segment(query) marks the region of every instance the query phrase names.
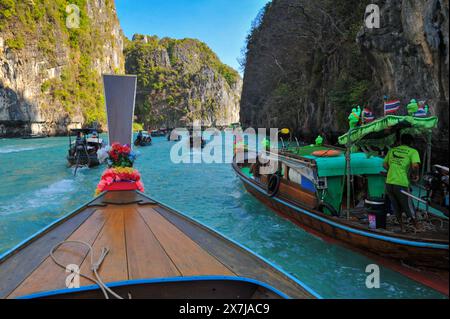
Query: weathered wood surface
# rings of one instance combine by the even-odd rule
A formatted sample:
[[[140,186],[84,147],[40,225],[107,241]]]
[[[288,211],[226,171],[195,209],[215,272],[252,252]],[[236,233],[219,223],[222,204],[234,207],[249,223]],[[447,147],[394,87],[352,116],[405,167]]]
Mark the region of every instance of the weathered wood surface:
[[[249,278],[264,282],[292,297],[303,298],[313,297],[299,285],[263,261],[218,235],[168,209],[163,208],[144,196],[134,192],[127,192],[122,198],[119,193],[115,192],[96,200],[93,207],[89,207],[39,239],[0,264],[0,277],[7,279],[2,284],[3,297],[13,298],[37,293],[57,290],[66,288],[66,278],[69,274],[62,268],[55,264],[49,255],[51,248],[65,240],[83,241],[93,246],[94,262],[98,261],[102,248],[108,248],[109,252],[100,267],[99,274],[104,282],[109,283],[140,279],[188,277],[193,276],[236,276]],[[94,278],[91,268],[91,257],[86,246],[68,243],[58,248],[55,253],[56,258],[63,264],[74,264],[79,266],[81,273]],[[82,277],[81,286],[93,285],[91,281]],[[31,261],[26,267],[20,266],[25,262]],[[18,266],[19,272],[14,269],[14,265]]]
[[[60,242],[65,240],[84,222],[91,216],[95,209],[90,208],[83,211],[61,224],[56,226],[51,230],[26,244],[20,248],[11,256],[0,262],[0,298],[5,298],[26,278],[47,258],[52,247]]]
[[[14,292],[9,297],[11,298],[30,294],[42,288],[44,282],[47,290],[58,289],[65,287],[65,282],[67,275],[66,271],[60,267],[53,261],[51,257],[47,257],[44,261],[30,276],[26,278]],[[97,237],[99,232],[105,223],[107,218],[102,211],[96,211],[93,215],[72,234],[67,240],[72,241],[84,241],[92,245]],[[86,258],[88,252],[88,248],[76,243],[69,243],[59,247],[55,252],[54,256],[60,262],[67,265],[72,264],[81,265]]]

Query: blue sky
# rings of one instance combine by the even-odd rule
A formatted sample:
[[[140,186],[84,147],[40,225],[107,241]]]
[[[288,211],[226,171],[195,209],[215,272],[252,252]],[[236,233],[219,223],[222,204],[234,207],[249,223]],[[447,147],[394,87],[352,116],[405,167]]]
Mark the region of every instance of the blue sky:
[[[118,14],[121,24],[126,36],[131,39],[132,35],[136,33],[176,38],[195,38],[204,42],[215,51],[223,62],[239,70],[239,64],[237,60],[241,55],[241,50],[245,44],[245,39],[250,29],[253,19],[269,0],[115,0]]]

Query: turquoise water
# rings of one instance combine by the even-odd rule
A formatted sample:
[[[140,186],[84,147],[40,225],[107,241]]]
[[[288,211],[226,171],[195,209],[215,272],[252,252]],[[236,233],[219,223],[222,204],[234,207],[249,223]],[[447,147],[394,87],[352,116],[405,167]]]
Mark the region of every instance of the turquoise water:
[[[325,298],[440,298],[444,296],[397,273],[381,266],[381,289],[367,289],[365,285],[366,276],[365,267],[374,261],[337,245],[328,243],[308,233],[275,214],[246,192],[229,164],[173,164],[170,160],[170,149],[173,144],[162,138],[155,138],[153,146],[139,149],[140,155],[136,166],[142,173],[148,195],[198,220],[258,253],[298,278]],[[72,169],[66,167],[65,156],[68,142],[66,137],[33,140],[9,139],[0,140],[0,254],[92,198],[103,167],[90,170],[82,168],[74,178]]]

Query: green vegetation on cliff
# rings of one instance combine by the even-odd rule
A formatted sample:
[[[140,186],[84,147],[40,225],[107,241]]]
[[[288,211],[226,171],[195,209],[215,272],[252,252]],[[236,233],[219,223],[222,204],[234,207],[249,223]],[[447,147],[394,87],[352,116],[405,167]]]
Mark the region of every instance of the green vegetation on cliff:
[[[227,90],[233,91],[240,78],[238,72],[221,62],[215,53],[204,43],[195,39],[184,39],[180,40],[168,38],[159,39],[155,36],[135,35],[132,41],[128,43],[125,50],[126,62],[126,73],[138,75],[138,93],[136,111],[138,117],[147,127],[164,124],[176,125],[181,118],[187,122],[208,117],[217,118],[221,116],[219,103],[213,99],[197,96],[208,93],[204,92],[192,93],[196,89],[200,89],[201,83],[210,82],[222,83],[219,78],[223,79]],[[213,74],[211,80],[209,71]]]
[[[356,40],[357,34],[361,27],[366,4],[358,0],[335,1],[331,0],[273,0],[263,8],[253,23],[251,32],[248,36],[246,49],[242,64],[245,68],[246,75],[243,90],[241,106],[241,120],[245,126],[262,127],[290,127],[303,135],[313,136],[324,130],[336,135],[346,130],[348,124],[346,118],[354,103],[364,105],[370,103],[377,88],[373,80],[373,73]]]
[[[48,69],[64,65],[59,72],[59,76],[43,81],[41,88],[41,92],[49,101],[48,105],[41,105],[42,109],[48,108],[55,109],[63,109],[70,118],[79,114],[83,115],[85,124],[89,124],[95,121],[105,123],[103,96],[100,75],[95,65],[101,63],[103,56],[103,46],[106,40],[112,40],[111,29],[112,24],[116,22],[114,4],[113,0],[105,0],[105,4],[110,14],[110,19],[98,26],[98,21],[91,21],[88,15],[88,5],[86,0],[0,0],[0,32],[5,39],[5,45],[18,53],[22,50],[37,50],[48,64]],[[79,28],[68,28],[66,24],[76,13],[75,6],[79,8]]]

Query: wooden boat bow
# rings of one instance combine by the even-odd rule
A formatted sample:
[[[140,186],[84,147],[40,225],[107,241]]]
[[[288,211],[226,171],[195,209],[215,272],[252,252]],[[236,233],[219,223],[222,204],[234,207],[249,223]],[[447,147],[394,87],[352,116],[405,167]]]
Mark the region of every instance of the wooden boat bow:
[[[92,246],[94,255],[99,257],[101,249],[106,247],[110,250],[99,270],[102,280],[124,297],[131,291],[131,298],[278,298],[282,297],[299,298],[314,298],[319,296],[296,279],[234,242],[200,224],[136,191],[122,192],[107,192],[68,216],[64,218],[0,258],[0,298],[15,298],[27,296],[51,298],[103,298],[97,286],[85,278],[80,279],[81,289],[67,290],[66,286],[67,272],[56,264],[49,255],[51,248],[65,241],[83,241]],[[73,243],[68,243],[56,249],[55,256],[60,263],[78,265],[81,274],[91,274],[87,247]]]

